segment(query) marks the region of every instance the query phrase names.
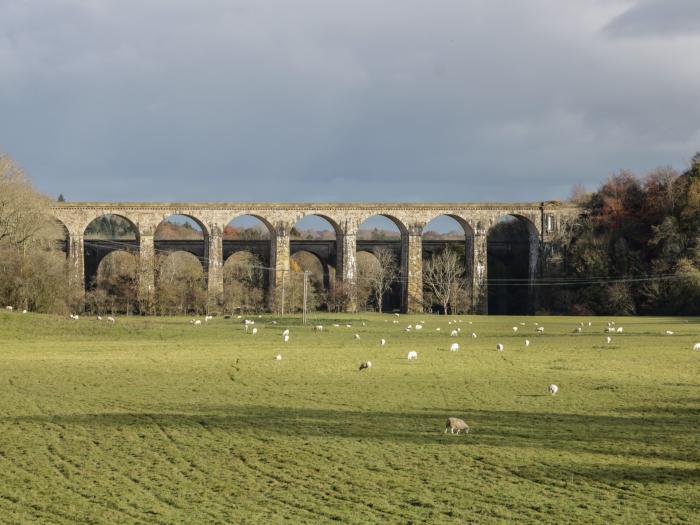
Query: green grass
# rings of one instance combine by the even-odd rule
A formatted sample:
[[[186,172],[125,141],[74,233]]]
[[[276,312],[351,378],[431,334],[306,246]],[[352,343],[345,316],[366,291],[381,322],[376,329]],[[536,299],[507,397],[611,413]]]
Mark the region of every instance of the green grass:
[[[617,318],[626,331],[604,344],[606,319],[597,319],[579,335],[571,334],[580,318],[461,317],[462,336],[449,338],[448,318],[403,315],[395,325],[393,315],[313,316],[310,324],[323,323],[327,330],[317,334],[294,319],[256,318],[259,335],[245,335],[239,321],[218,319],[196,328],[182,318],[119,318],[114,326],[88,318],[78,320],[0,312],[0,523],[118,523],[445,523],[700,523],[700,353],[691,349],[700,339],[699,319]],[[473,430],[468,436],[442,435],[447,416],[463,417]],[[423,331],[406,333],[403,327],[420,319],[426,322]],[[280,332],[290,326],[291,342],[282,344]],[[362,360],[374,362],[371,371],[357,371]],[[546,394],[552,381],[561,387],[556,397]],[[406,361],[408,350],[418,350],[418,361]],[[535,335],[534,320],[545,326],[545,334]],[[455,340],[462,346],[458,353],[447,351]],[[503,354],[494,350],[498,341],[506,345]],[[510,326],[526,322],[514,336]]]

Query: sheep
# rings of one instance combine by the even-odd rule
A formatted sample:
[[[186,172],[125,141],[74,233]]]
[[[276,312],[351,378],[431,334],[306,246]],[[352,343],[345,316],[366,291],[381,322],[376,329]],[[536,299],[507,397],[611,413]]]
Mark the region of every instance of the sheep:
[[[612,342],[612,338],[609,336],[607,336],[606,339],[606,343],[609,344]]]
[[[512,329],[512,330],[514,334],[517,333],[518,329],[518,327],[517,326],[513,326]]]
[[[439,332],[440,330],[441,332],[441,328],[439,327],[435,329],[435,330]]]
[[[446,422],[444,434],[445,432],[446,434],[449,429],[451,434],[455,434],[455,429],[458,436],[463,430],[466,435],[469,433],[469,426],[461,419],[453,417],[449,417]]]
[[[275,356],[275,360],[277,361],[281,361],[282,359],[282,358],[281,354],[279,354]]]
[[[409,332],[410,333],[412,331],[410,327],[406,327],[405,330],[405,332]]]
[[[397,324],[400,322],[396,320],[393,320],[392,322],[393,324]]]
[[[22,312],[22,314],[27,314],[28,312],[25,308]]]
[[[202,321],[200,320],[195,320],[193,324],[196,326],[198,326],[202,324]]]
[[[285,329],[282,333],[281,335],[284,337],[284,336],[288,336],[290,333],[289,329]]]
[[[247,326],[248,325],[253,325],[254,323],[254,321],[247,319],[245,319],[243,323],[243,324]]]
[[[417,359],[418,355],[416,351],[410,351],[409,353],[408,351],[407,359],[410,360]]]
[[[590,320],[588,323],[588,327],[591,327],[592,326],[592,322]]]
[[[522,326],[525,326],[526,323],[524,322],[520,322],[521,327]]]
[[[409,324],[406,328],[406,331],[408,331],[412,330],[413,326]]]
[[[450,337],[457,337],[459,333],[459,332],[456,331],[458,330],[452,330],[450,335],[452,336]]]
[[[538,334],[539,333],[543,333],[544,332],[544,328],[543,326],[539,326],[537,329]]]
[[[79,320],[79,315],[75,314],[77,315],[71,315],[71,318],[74,320]]]
[[[353,326],[350,324],[346,324],[346,328],[350,328]]]
[[[367,362],[362,362],[359,367],[360,372],[361,371],[367,369],[371,369],[372,365],[371,361],[365,361]]]
[[[459,344],[457,343],[453,343],[450,348],[451,353],[452,352],[455,352],[459,350]]]
[[[668,330],[664,333],[667,335],[674,335],[674,332],[669,330]]]
[[[525,347],[529,347],[530,343],[530,341],[526,339],[524,342],[525,346]]]
[[[286,335],[283,337],[283,341],[286,343],[288,342],[290,337],[288,336],[290,335]]]
[[[107,321],[111,323],[115,323],[115,318],[111,316],[109,316],[108,318],[107,316]]]
[[[258,329],[257,328],[253,328],[251,332],[253,334],[251,335],[256,335],[258,331]]]
[[[617,327],[616,332],[619,333],[623,333],[623,327]]]
[[[421,330],[423,327],[424,326],[420,324],[416,324],[418,325],[415,325],[415,329],[417,330]]]
[[[273,320],[272,319],[271,324],[276,325],[277,323],[277,321],[275,320]]]
[[[236,319],[241,319],[242,317],[242,315],[238,315],[237,314]]]
[[[580,326],[575,328],[574,333],[580,333],[582,332],[582,328]]]
[[[336,328],[338,328],[340,325],[336,323],[335,322],[332,326]]]
[[[98,321],[102,321],[102,317],[99,315],[98,314],[96,318]]]
[[[475,339],[477,338],[477,334],[476,333],[472,333],[471,336],[474,340]]]
[[[360,340],[360,335],[356,333],[355,335],[354,333],[354,337],[356,340]]]
[[[365,322],[362,322],[362,325],[363,327],[367,325],[366,324]]]
[[[381,340],[380,338],[380,346],[384,346],[386,345],[386,341],[383,337]]]
[[[321,325],[318,325],[314,326],[314,331],[323,331],[323,326]]]
[[[500,343],[496,345],[496,349],[500,352],[501,352],[505,349],[504,348],[503,344],[500,344]]]
[[[210,315],[206,315],[204,320],[205,322],[206,323],[207,323],[214,318]]]
[[[12,311],[15,309],[11,306],[6,306],[5,308],[6,310],[11,312]]]
[[[699,343],[695,343],[693,347],[693,350],[696,351],[700,350],[700,341]]]
[[[394,316],[399,317],[399,313],[394,313]]]
[[[555,384],[550,384],[548,388],[548,392],[553,396],[558,392],[558,386]]]

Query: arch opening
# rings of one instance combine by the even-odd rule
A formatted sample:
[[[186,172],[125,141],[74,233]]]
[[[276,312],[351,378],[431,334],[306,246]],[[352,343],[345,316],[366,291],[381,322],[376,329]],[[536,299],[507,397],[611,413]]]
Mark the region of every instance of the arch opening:
[[[265,305],[266,276],[261,258],[256,254],[249,251],[237,251],[226,259],[223,268],[224,292],[224,310],[228,313],[258,312],[263,310]]]
[[[208,256],[208,233],[204,225],[194,217],[184,215],[176,214],[163,219],[157,226],[154,233],[154,246],[157,254],[172,253],[180,251],[190,253],[204,262]]]
[[[397,218],[386,215],[373,215],[364,220],[359,226],[357,234],[356,257],[357,269],[357,287],[369,286],[370,301],[365,302],[366,308],[371,308],[380,311],[406,311],[408,290],[405,277],[407,273],[407,229]],[[369,252],[375,257],[376,263],[364,257],[358,256],[362,252]],[[364,302],[358,300],[358,305]]]
[[[191,253],[184,251],[176,251],[168,253],[159,253],[156,257],[156,308],[160,314],[193,314],[198,315],[206,312],[207,304],[207,283],[205,270],[201,260]]]
[[[95,286],[98,268],[103,258],[115,251],[125,251],[135,254],[139,252],[139,232],[135,224],[126,217],[115,214],[106,214],[93,219],[84,230],[83,237],[85,282],[85,289],[90,292]]]
[[[423,294],[424,308],[428,311],[445,314],[450,313],[464,313],[469,310],[471,301],[471,257],[473,242],[473,235],[468,225],[460,218],[448,215],[441,215],[434,218],[424,226],[422,234],[423,282]]]
[[[129,315],[138,310],[138,257],[133,251],[119,250],[114,250],[105,255],[98,264],[95,277],[85,298],[85,305],[87,310],[98,315],[106,313]]]
[[[507,315],[529,314],[534,312],[532,281],[536,270],[537,260],[537,231],[533,224],[525,218],[514,215],[507,215],[498,219],[487,233],[488,314]]]

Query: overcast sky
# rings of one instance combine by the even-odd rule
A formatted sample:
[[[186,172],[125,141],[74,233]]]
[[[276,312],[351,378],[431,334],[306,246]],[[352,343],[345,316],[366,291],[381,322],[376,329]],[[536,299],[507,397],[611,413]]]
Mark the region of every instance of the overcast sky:
[[[199,201],[532,201],[567,197],[574,183],[592,188],[623,167],[642,173],[667,164],[682,170],[700,145],[700,0],[384,0],[210,0],[0,0],[0,148],[23,166],[38,188],[53,196],[63,193],[70,200]]]

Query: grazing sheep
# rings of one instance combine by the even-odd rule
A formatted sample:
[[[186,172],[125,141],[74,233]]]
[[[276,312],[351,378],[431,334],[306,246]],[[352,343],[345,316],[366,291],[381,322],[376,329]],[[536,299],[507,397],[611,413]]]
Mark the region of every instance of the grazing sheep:
[[[256,335],[258,331],[258,329],[257,328],[253,328],[251,332],[253,334],[251,335]]]
[[[109,316],[108,318],[107,316],[107,321],[111,323],[115,323],[115,318],[111,316]]]
[[[409,324],[406,328],[407,331],[411,330],[413,327],[413,326]]]
[[[699,343],[695,343],[693,347],[693,350],[697,351],[700,350],[700,341]]]
[[[615,329],[609,326],[610,327],[605,328],[604,332],[607,333],[614,333],[615,331]]]
[[[99,315],[95,318],[99,321],[102,321],[102,317]]]
[[[198,326],[202,324],[202,321],[200,320],[195,320],[193,324],[196,326]]]
[[[475,339],[477,338],[477,334],[476,333],[472,333],[471,336],[474,340]]]
[[[275,356],[275,360],[277,361],[281,361],[282,359],[282,358],[281,354],[279,354]]]
[[[350,328],[353,326],[350,324],[346,324],[346,328]]]
[[[283,340],[286,344],[288,342],[290,337],[289,335],[285,335],[283,338]]]
[[[204,320],[205,322],[206,323],[207,323],[214,318],[210,315],[206,315]]]
[[[674,332],[669,330],[668,330],[664,333],[667,335],[674,335]]]
[[[271,324],[276,325],[277,323],[277,321],[275,320],[273,320],[272,319]]]
[[[424,326],[420,324],[416,324],[418,325],[415,325],[415,329],[417,330],[421,330],[423,327]]]
[[[365,361],[367,362],[362,362],[359,367],[360,372],[361,371],[366,369],[370,369],[372,366],[372,365],[371,361]]]
[[[290,333],[289,329],[285,329],[282,333],[281,335],[284,337],[284,336],[288,336]]]
[[[459,344],[457,343],[453,343],[450,348],[450,351],[453,352],[454,352],[459,350]]]
[[[455,434],[455,429],[457,434],[460,434],[463,430],[465,434],[469,434],[469,426],[461,419],[453,417],[449,417],[446,422],[444,434],[445,432],[446,434],[449,429],[451,434]]]
[[[385,346],[386,345],[386,341],[383,337],[381,340],[380,338],[380,344],[381,346]]]
[[[412,331],[410,327],[406,327],[408,328],[405,328],[405,332],[410,332]]]
[[[336,323],[335,324],[334,322],[333,327],[338,328],[340,325]]]
[[[517,326],[513,326],[512,329],[513,333],[517,333],[518,329],[518,327]]]
[[[314,327],[314,331],[323,331],[323,326],[321,325],[315,325]]]
[[[526,339],[524,342],[525,343],[525,347],[529,347],[530,343],[530,341]]]
[[[397,324],[400,322],[396,320],[393,320],[392,322],[393,324]]]
[[[12,311],[15,309],[11,306],[7,306],[4,308],[8,311]]]
[[[525,322],[521,322],[520,324],[521,326],[525,326]]]
[[[619,333],[623,333],[623,327],[617,327],[616,332]]]
[[[360,335],[356,333],[355,335],[354,333],[354,337],[357,341],[358,340],[360,339]]]
[[[457,337],[459,333],[457,330],[452,330],[450,335],[452,336],[450,337]]]
[[[416,351],[410,351],[409,353],[408,351],[407,359],[410,360],[417,359],[418,355]]]
[[[500,344],[500,343],[496,345],[496,349],[500,352],[501,352],[505,349],[504,348],[503,344]]]
[[[609,344],[612,342],[612,338],[609,336],[607,336],[606,339],[606,343]]]
[[[539,333],[543,333],[544,332],[544,328],[545,327],[541,326],[537,328],[537,332]]]
[[[553,396],[558,392],[558,386],[555,384],[550,384],[548,388],[549,393]]]

